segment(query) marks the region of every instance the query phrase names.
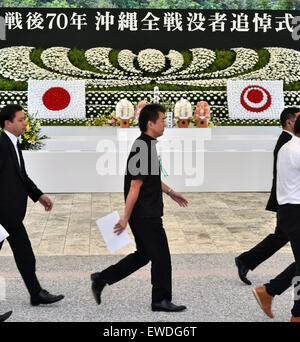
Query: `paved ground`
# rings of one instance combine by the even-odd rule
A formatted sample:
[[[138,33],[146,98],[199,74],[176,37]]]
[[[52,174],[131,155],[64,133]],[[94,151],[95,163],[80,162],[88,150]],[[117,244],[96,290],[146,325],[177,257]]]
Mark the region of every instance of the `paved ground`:
[[[260,309],[252,293],[252,288],[265,282],[275,275],[292,260],[292,256],[285,253],[280,253],[270,259],[248,276],[253,282],[253,287],[242,284],[237,277],[232,254],[181,254],[172,256],[173,268],[173,303],[184,304],[189,308],[183,313],[154,313],[150,310],[151,294],[150,274],[149,265],[120,282],[104,289],[102,297],[103,301],[100,307],[96,304],[90,292],[90,273],[99,270],[119,260],[120,256],[66,256],[38,257],[38,275],[42,286],[56,294],[63,293],[66,298],[61,302],[48,306],[30,307],[29,298],[11,257],[1,257],[1,274],[6,278],[7,284],[6,301],[0,301],[1,311],[12,309],[14,312],[10,319],[11,322],[287,322],[290,318],[290,310],[292,306],[292,293],[290,289],[279,297],[275,297],[273,308],[275,319],[268,318]]]
[[[14,312],[9,321],[14,322],[87,322],[273,322],[289,322],[292,303],[292,293],[290,289],[279,297],[275,297],[273,308],[275,319],[271,321],[259,308],[250,289],[266,282],[294,260],[289,245],[248,275],[253,282],[253,286],[245,285],[238,279],[233,257],[251,247],[275,229],[275,215],[264,210],[268,194],[262,193],[187,193],[191,205],[187,208],[180,208],[168,198],[165,199],[165,226],[169,239],[173,265],[173,275],[174,303],[184,304],[189,308],[185,312],[172,314],[160,313],[153,313],[150,309],[151,298],[150,269],[148,265],[131,276],[116,284],[105,288],[103,292],[103,303],[98,307],[90,293],[90,273],[99,271],[117,261],[125,254],[134,250],[134,245],[125,248],[116,255],[109,255],[94,221],[113,210],[123,211],[123,198],[121,194],[62,194],[50,195],[54,201],[54,210],[46,214],[38,204],[29,203],[28,212],[25,222],[34,248],[37,255],[37,273],[43,287],[54,293],[64,293],[65,299],[61,302],[50,306],[30,307],[29,298],[16,267],[7,242],[0,253],[0,275],[6,279],[6,300],[0,301],[0,313],[12,308]]]
[[[274,231],[275,223],[275,214],[264,209],[269,195],[268,193],[185,193],[190,205],[186,208],[181,208],[167,196],[164,196],[165,207],[164,212],[164,225],[168,235],[171,253],[175,254],[194,253],[235,253],[250,248],[272,231]],[[54,202],[53,210],[47,214],[39,203],[35,204],[29,201],[27,214],[25,222],[36,255],[50,256],[55,255],[109,255],[96,224],[96,220],[116,209],[122,215],[124,208],[123,194],[117,193],[88,193],[86,194],[53,194],[49,195]],[[0,255],[5,256],[13,255],[6,241]],[[134,251],[134,243],[119,251],[118,254],[125,254]],[[282,250],[290,251],[288,246]]]

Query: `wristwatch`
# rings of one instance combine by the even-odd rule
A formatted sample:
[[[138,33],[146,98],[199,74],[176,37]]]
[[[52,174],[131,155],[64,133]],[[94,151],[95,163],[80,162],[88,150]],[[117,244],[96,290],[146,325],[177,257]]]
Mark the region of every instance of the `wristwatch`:
[[[167,192],[166,191],[167,195],[171,195],[169,194],[174,190],[171,188],[169,188]]]

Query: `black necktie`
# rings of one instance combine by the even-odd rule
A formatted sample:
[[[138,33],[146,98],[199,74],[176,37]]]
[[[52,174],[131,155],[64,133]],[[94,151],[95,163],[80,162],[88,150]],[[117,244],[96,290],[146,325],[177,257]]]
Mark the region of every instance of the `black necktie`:
[[[17,141],[17,146],[19,154],[20,162],[20,168],[23,172],[25,168],[24,165],[24,161],[22,153],[21,144],[20,145],[19,141]]]

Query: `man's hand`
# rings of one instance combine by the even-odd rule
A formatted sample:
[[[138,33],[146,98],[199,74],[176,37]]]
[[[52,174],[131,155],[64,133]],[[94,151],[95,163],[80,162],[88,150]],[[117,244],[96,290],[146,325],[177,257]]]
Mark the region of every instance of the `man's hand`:
[[[52,207],[53,207],[53,203],[49,197],[45,195],[44,195],[40,196],[40,197],[38,201],[44,206],[46,212],[47,211],[51,211]]]
[[[115,234],[120,235],[126,228],[128,221],[124,216],[123,217],[122,216],[116,225],[115,225],[114,229],[114,233],[117,233]]]
[[[141,187],[143,183],[143,179],[139,179],[135,180],[131,180],[131,182],[129,192],[126,201],[124,214],[117,223],[114,228],[114,233],[118,234],[119,235],[125,230],[133,209],[139,195],[139,192]]]
[[[188,203],[188,200],[183,196],[179,193],[178,193],[173,190],[172,190],[169,195],[170,197],[182,207],[187,207]]]

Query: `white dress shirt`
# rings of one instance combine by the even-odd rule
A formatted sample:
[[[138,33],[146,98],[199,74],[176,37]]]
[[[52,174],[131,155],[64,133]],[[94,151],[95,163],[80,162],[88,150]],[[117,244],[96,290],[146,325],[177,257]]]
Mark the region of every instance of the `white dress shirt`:
[[[19,152],[17,146],[17,141],[18,141],[17,137],[13,134],[9,132],[6,130],[4,130],[4,131],[10,139],[13,144],[15,148],[19,164],[20,168],[21,166]]]
[[[284,132],[288,133],[292,136],[293,136],[295,135],[291,132],[287,130],[283,129]]]
[[[297,136],[293,136],[292,139],[282,146],[278,153],[277,166],[277,183],[276,190],[277,200],[280,206],[287,203],[294,204],[300,204],[300,140]]]

